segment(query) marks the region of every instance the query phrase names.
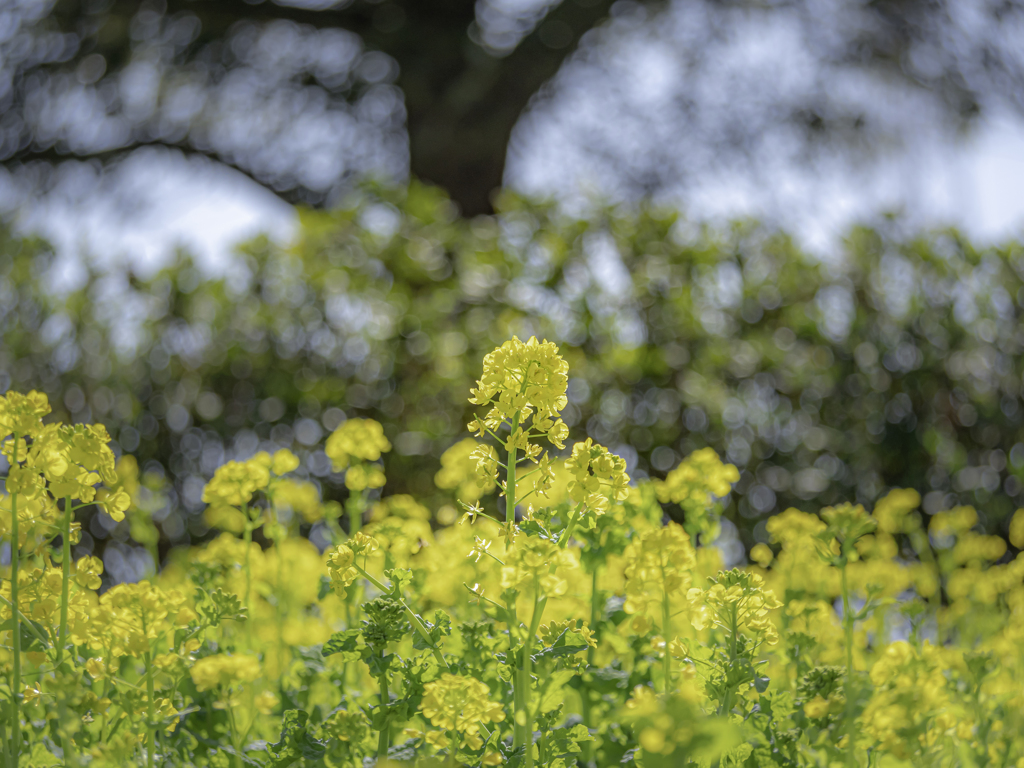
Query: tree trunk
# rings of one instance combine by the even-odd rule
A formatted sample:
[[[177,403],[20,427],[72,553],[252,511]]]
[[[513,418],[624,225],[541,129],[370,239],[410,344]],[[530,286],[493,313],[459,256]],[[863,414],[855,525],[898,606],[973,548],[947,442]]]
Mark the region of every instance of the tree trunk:
[[[553,9],[534,31],[523,39],[512,52],[501,58],[488,53],[471,39],[475,25],[474,2],[426,4],[419,0],[409,2],[410,31],[416,37],[390,49],[385,40],[380,40],[381,49],[393,56],[401,66],[398,84],[405,94],[410,150],[411,175],[445,188],[465,216],[491,212],[493,194],[502,184],[507,148],[514,125],[539,89],[556,74],[568,54],[575,49],[581,36],[606,16],[611,0],[599,0],[589,3],[567,0]],[[438,6],[443,6],[448,13],[438,12]]]

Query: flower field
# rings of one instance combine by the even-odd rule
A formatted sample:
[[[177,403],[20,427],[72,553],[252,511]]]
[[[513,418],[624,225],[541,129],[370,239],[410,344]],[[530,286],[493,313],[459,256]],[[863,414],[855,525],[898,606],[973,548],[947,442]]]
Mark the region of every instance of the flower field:
[[[3,766],[476,766],[954,766],[1024,766],[1024,558],[1024,511],[1015,512],[1005,537],[983,533],[977,511],[967,506],[925,515],[916,489],[892,489],[869,510],[846,503],[815,511],[788,510],[767,520],[768,541],[751,548],[748,565],[735,566],[715,544],[723,505],[740,473],[708,447],[690,453],[662,479],[630,479],[626,460],[564,423],[569,367],[553,343],[511,339],[485,357],[477,387],[465,394],[477,413],[466,434],[443,453],[433,481],[453,502],[433,510],[408,494],[390,494],[381,458],[393,448],[379,422],[350,417],[325,439],[324,450],[349,491],[344,503],[323,500],[320,486],[296,473],[301,460],[287,449],[222,464],[203,489],[204,519],[213,530],[205,543],[172,550],[159,572],[142,581],[104,587],[102,560],[73,554],[81,532],[75,511],[94,505],[113,521],[127,521],[136,542],[155,548],[148,481],[130,455],[115,456],[104,426],[52,423],[47,398],[36,392],[0,395],[0,446],[7,465],[0,520],[5,546],[0,604],[0,738]],[[682,524],[668,519],[663,504],[683,510]],[[330,541],[308,535],[314,523]]]

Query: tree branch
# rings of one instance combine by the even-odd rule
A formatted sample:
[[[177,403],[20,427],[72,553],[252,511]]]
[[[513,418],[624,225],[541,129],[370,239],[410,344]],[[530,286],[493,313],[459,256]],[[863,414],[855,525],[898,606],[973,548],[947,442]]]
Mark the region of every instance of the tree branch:
[[[300,187],[284,190],[274,189],[266,180],[262,179],[243,167],[213,152],[202,150],[182,142],[170,142],[158,140],[134,142],[117,148],[89,153],[62,153],[52,147],[42,149],[28,148],[3,161],[2,165],[7,168],[37,162],[41,162],[55,165],[69,161],[98,161],[104,165],[117,162],[138,150],[150,147],[177,150],[187,157],[200,157],[238,172],[263,187],[283,201],[291,205],[310,204],[312,193]]]

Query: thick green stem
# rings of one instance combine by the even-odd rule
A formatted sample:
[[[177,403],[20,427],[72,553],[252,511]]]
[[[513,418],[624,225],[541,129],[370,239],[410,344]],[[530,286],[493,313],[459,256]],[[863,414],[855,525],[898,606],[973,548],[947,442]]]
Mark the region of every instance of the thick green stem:
[[[253,529],[248,506],[246,503],[242,510],[245,519],[244,534],[245,551],[244,562],[245,587],[244,598],[244,605],[248,619],[246,623],[247,628],[247,633],[251,633],[248,629],[251,625],[252,621],[252,614],[250,602],[251,596],[251,576],[250,553],[252,541],[252,533]]]
[[[737,656],[738,636],[738,618],[737,614],[738,608],[734,603],[731,608],[730,617],[729,665],[731,670]],[[728,717],[733,705],[734,689],[731,687],[726,690],[725,697],[720,714]]]
[[[234,757],[233,762],[236,768],[243,768],[242,755],[242,741],[234,714],[234,710],[229,702],[227,709],[229,720],[230,737],[234,748]]]
[[[662,597],[662,631],[664,642],[663,663],[664,691],[667,695],[672,689],[672,659],[669,649],[669,644],[671,640],[671,614],[668,596],[668,592],[664,591]]]
[[[70,544],[70,535],[73,512],[70,497],[66,497],[65,504],[63,525],[61,530],[62,538],[62,592],[60,608],[60,618],[55,667],[59,668],[62,662],[66,643],[67,634],[69,599],[71,555]]]
[[[386,760],[389,747],[389,725],[386,721],[379,732],[378,739],[378,747],[377,752],[378,764],[382,764]],[[380,705],[383,709],[389,705],[389,694],[386,673],[382,673],[379,679],[380,695]],[[382,657],[384,652],[382,650]]]
[[[591,607],[589,628],[594,632],[599,620],[598,569],[596,565],[592,574],[591,595]],[[590,730],[594,729],[593,716],[592,692],[587,686],[582,689],[583,724]],[[595,744],[591,741],[584,743],[584,759],[587,766],[593,766],[595,758]],[[587,648],[587,664],[589,670],[594,664],[596,649],[592,646]]]
[[[20,705],[21,699],[21,652],[19,590],[20,547],[18,517],[18,493],[11,493],[11,596],[13,627],[12,631],[13,659],[11,726],[11,767],[18,768],[21,745]],[[13,434],[14,441],[11,468],[18,467],[18,451],[20,436],[17,432]]]
[[[581,518],[584,506],[584,502],[580,502],[572,514],[558,542],[559,547],[565,549],[573,531]]]
[[[513,745],[518,748],[526,743],[526,720],[528,716],[525,710],[523,674],[523,663],[521,655],[514,653],[514,638],[519,626],[514,600],[508,607],[510,615],[509,631],[510,660],[518,656],[513,682],[514,687],[513,698],[514,718]],[[511,529],[515,522],[516,476],[517,448],[511,447],[507,452],[505,497],[506,495],[506,525]],[[520,416],[517,412],[511,423],[510,435],[514,435],[519,427]]]
[[[146,668],[147,706],[147,768],[153,768],[155,757],[155,730],[154,726],[155,718],[155,711],[153,671],[151,655],[148,651],[144,656]],[[143,622],[143,630],[145,633],[145,622]]]
[[[62,529],[62,592],[60,608],[60,619],[56,652],[55,674],[61,675],[60,669],[67,640],[71,559],[70,540],[73,509],[70,497],[65,497],[65,511]],[[62,745],[65,766],[78,765],[75,758],[72,736],[66,729],[67,720],[66,699],[62,694],[60,712],[62,731]]]
[[[535,579],[535,597],[530,627],[527,634],[522,651],[523,659],[521,683],[522,689],[522,703],[523,711],[526,715],[525,768],[533,768],[532,740],[533,736],[533,719],[531,711],[532,659],[532,645],[546,606],[547,596],[541,597],[539,579]]]
[[[845,712],[845,730],[847,739],[846,750],[846,765],[851,768],[855,765],[854,740],[854,721],[852,715],[852,705],[854,697],[853,682],[854,661],[853,655],[854,617],[850,604],[846,563],[844,559],[841,569],[841,583],[843,606],[843,621],[846,650],[846,676],[845,695],[846,699]]]

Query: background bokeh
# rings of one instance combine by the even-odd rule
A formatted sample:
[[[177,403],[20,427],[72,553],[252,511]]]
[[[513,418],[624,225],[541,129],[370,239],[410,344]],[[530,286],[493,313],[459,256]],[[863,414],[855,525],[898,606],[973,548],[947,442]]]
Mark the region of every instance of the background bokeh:
[[[793,504],[809,510],[845,498],[869,504],[894,485],[919,489],[927,513],[962,503],[978,504],[985,526],[997,531],[1021,500],[1024,478],[1021,385],[1022,248],[1015,239],[1024,208],[1024,5],[1012,0],[797,0],[790,2],[547,0],[280,0],[276,2],[173,0],[19,0],[0,7],[0,388],[42,389],[69,420],[108,424],[122,452],[136,454],[152,489],[161,551],[207,535],[200,495],[217,465],[264,448],[293,447],[329,499],[346,494],[321,449],[324,436],[347,416],[370,416],[383,422],[396,450],[387,458],[388,492],[413,492],[435,508],[453,501],[432,484],[439,454],[465,433],[468,391],[484,354],[513,333],[558,341],[572,365],[568,423],[626,457],[632,474],[662,475],[693,449],[709,444],[742,469],[723,535],[734,556],[764,536],[764,518]],[[88,517],[82,548],[111,553],[120,579],[148,568],[127,529]]]
[[[1024,249],[1017,245],[978,251],[952,231],[915,239],[881,229],[852,232],[842,266],[828,266],[800,251],[788,238],[758,225],[739,225],[726,232],[701,229],[674,212],[648,207],[625,213],[610,208],[581,219],[507,195],[499,215],[465,220],[437,189],[415,184],[403,190],[364,190],[333,211],[303,213],[301,240],[285,248],[263,238],[249,244],[231,275],[210,281],[185,254],[151,279],[124,272],[93,273],[82,287],[57,298],[47,291],[47,267],[55,257],[43,243],[7,237],[0,260],[3,334],[0,387],[47,390],[61,419],[105,422],[123,451],[134,453],[145,473],[168,482],[155,515],[167,547],[207,535],[200,492],[222,461],[280,447],[294,449],[327,498],[344,499],[343,482],[321,449],[325,435],[348,416],[380,419],[395,449],[385,460],[389,493],[413,493],[435,510],[455,500],[433,487],[440,453],[463,436],[472,410],[466,399],[486,353],[512,334],[557,340],[570,364],[569,404],[564,415],[576,440],[590,435],[627,459],[630,474],[662,476],[689,452],[709,444],[743,471],[727,511],[726,541],[735,549],[765,538],[765,517],[791,505],[811,510],[843,499],[871,503],[893,486],[919,489],[926,512],[975,503],[987,528],[1000,531],[1024,493],[1021,366]],[[112,529],[97,515],[84,547],[128,540],[127,523]]]

